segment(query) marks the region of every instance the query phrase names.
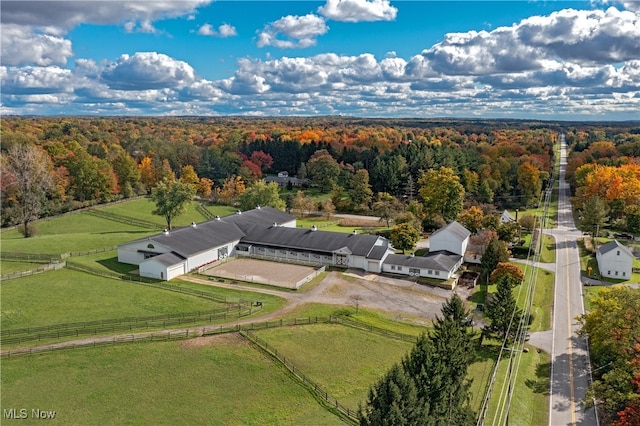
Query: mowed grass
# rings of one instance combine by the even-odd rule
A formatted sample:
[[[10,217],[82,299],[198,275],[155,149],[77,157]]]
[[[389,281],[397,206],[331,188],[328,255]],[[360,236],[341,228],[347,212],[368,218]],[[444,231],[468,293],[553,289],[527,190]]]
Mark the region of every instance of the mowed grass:
[[[110,247],[160,232],[166,225],[163,218],[151,213],[155,207],[154,203],[148,198],[139,198],[102,207],[96,207],[96,209],[135,219],[144,220],[158,224],[157,230],[142,228],[100,217],[96,217],[85,211],[77,212],[40,221],[33,224],[37,229],[37,236],[30,238],[24,238],[17,229],[4,231],[0,235],[2,242],[2,251],[8,252],[59,254],[73,252],[80,252]],[[173,226],[186,226],[193,222],[203,222],[206,218],[195,209],[199,203],[195,201],[188,204],[186,212],[174,219]],[[226,206],[207,206],[208,210],[215,214],[224,215],[234,212],[234,208]]]
[[[80,212],[54,218],[36,223],[38,233],[35,237],[25,238],[16,230],[5,231],[0,234],[3,252],[41,253],[52,254],[59,254],[73,252],[79,252],[109,247],[149,235],[158,232],[93,216],[86,212]]]
[[[219,303],[196,297],[115,279],[105,278],[67,269],[26,277],[4,281],[0,287],[0,295],[2,302],[2,310],[0,314],[3,329],[20,328],[65,323],[140,316],[150,316],[163,314],[209,310],[224,306]]]
[[[361,221],[368,226],[364,226],[356,223],[358,221],[348,220],[342,220],[346,223],[354,221],[353,225],[341,225],[341,219],[337,218],[332,218],[328,220],[322,216],[309,216],[301,218],[299,216],[296,221],[297,227],[302,228],[310,228],[315,225],[319,230],[326,231],[346,233],[351,233],[355,231],[359,233],[369,233],[387,229],[384,222],[372,221]]]
[[[12,274],[13,273],[27,271],[36,269],[41,268],[46,265],[44,263],[32,262],[13,261],[7,260],[3,260],[0,264],[0,275]]]
[[[174,342],[150,342],[52,352],[41,355],[4,359],[2,363],[2,392],[0,401],[3,408],[19,407],[37,408],[57,411],[54,423],[68,425],[178,425],[182,424],[223,425],[342,425],[341,421],[318,403],[309,392],[272,360],[236,335],[224,335],[205,339]],[[22,420],[20,424],[33,424],[35,419]]]
[[[387,338],[376,334],[360,331],[349,327],[333,324],[314,325],[279,328],[258,331],[256,334],[278,350],[284,357],[344,405],[356,410],[359,403],[365,404],[370,385],[376,382],[395,363],[399,362],[406,353],[413,347],[413,343]]]
[[[517,353],[513,355],[512,372],[517,371],[517,377],[514,389],[509,412],[509,425],[524,426],[534,426],[547,424],[548,420],[550,364],[550,355],[543,351],[538,352],[535,348],[528,346],[529,353]],[[487,413],[486,424],[503,424],[506,413],[503,408],[498,406],[498,402],[506,399],[506,385],[504,385],[510,362],[510,353],[505,353],[501,360]],[[474,403],[483,402],[474,396]],[[497,359],[497,349],[494,356],[494,360]]]
[[[155,209],[155,203],[149,198],[140,198],[103,207],[101,209],[107,212],[119,215],[147,221],[157,223],[160,229],[166,227],[165,219],[161,216],[155,215],[151,212]],[[173,219],[172,225],[176,227],[187,226],[194,222],[199,223],[208,219],[196,209],[200,202],[195,200],[187,203],[185,212]],[[211,214],[222,216],[229,215],[235,213],[237,209],[231,206],[213,205],[204,206]]]
[[[539,268],[520,263],[516,263],[524,272],[524,282],[511,290],[516,300],[519,308],[523,308],[527,300],[531,285],[535,284],[533,291],[533,299],[531,313],[533,319],[529,329],[531,331],[542,331],[551,329],[551,320],[555,279],[555,273]],[[497,292],[497,287],[494,283],[487,287],[485,284],[478,286],[472,299],[480,304],[483,297],[483,293],[487,290],[489,294]]]

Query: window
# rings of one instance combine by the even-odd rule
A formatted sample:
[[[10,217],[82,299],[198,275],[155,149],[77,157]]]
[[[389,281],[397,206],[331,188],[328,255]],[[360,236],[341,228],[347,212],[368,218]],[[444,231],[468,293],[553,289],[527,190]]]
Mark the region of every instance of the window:
[[[395,270],[395,268],[396,270],[395,265],[391,265],[391,270]]]
[[[150,249],[155,249],[154,245],[150,243],[151,244],[148,244],[147,248]]]
[[[615,275],[618,276],[619,275],[619,271],[615,271]]]
[[[622,275],[625,276],[626,276],[626,272],[623,272]]]
[[[398,271],[402,271],[402,267],[400,266],[397,267]]]
[[[440,274],[440,271],[437,271],[436,269],[435,274],[437,276],[441,275]]]
[[[617,254],[618,257],[620,255],[620,251],[618,249]]]
[[[608,275],[610,276],[611,275],[611,271],[609,270],[607,274]]]

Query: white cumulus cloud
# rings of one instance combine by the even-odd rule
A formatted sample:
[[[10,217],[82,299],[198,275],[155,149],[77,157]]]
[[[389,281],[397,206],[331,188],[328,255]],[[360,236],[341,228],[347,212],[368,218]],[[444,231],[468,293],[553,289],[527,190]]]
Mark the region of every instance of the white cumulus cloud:
[[[272,46],[282,48],[303,48],[315,45],[317,37],[326,33],[329,29],[323,18],[313,14],[309,14],[302,16],[295,16],[289,15],[281,18],[265,26],[265,27],[259,35],[257,43],[258,47]]]
[[[605,10],[582,11],[567,9],[553,13],[547,16],[533,16],[509,27],[501,27],[489,32],[485,31],[447,34],[444,40],[423,51],[423,55],[432,69],[443,74],[456,75],[484,75],[496,73],[509,73],[543,69],[551,61],[572,62],[586,64],[605,64],[640,59],[640,16],[628,11],[619,11],[613,7]]]
[[[225,38],[234,36],[238,35],[235,27],[231,25],[227,24],[222,24],[216,29],[211,25],[207,23],[202,25],[197,32],[199,35]]]
[[[396,7],[390,5],[389,0],[327,0],[326,4],[318,9],[318,13],[329,19],[337,21],[353,22],[370,21],[390,21],[395,20],[398,11]]]
[[[124,54],[114,63],[108,66],[101,74],[102,79],[110,88],[124,90],[138,90],[168,88],[181,88],[193,83],[196,79],[195,70],[185,62],[177,60],[166,55],[154,52],[137,52],[132,56]]]
[[[33,64],[41,66],[58,65],[65,65],[69,57],[73,56],[72,45],[70,40],[58,36],[37,31],[33,28],[12,24],[5,24],[2,28],[0,59],[3,65],[12,65]]]

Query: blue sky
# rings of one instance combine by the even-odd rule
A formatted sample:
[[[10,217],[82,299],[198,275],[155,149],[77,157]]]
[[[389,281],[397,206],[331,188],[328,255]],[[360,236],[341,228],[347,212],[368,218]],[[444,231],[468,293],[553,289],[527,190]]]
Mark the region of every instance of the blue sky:
[[[401,1],[379,0],[269,1],[160,0],[148,1],[1,1],[2,33],[0,73],[2,114],[85,115],[346,115],[380,117],[443,117],[522,118],[578,120],[640,120],[640,2],[507,1]]]

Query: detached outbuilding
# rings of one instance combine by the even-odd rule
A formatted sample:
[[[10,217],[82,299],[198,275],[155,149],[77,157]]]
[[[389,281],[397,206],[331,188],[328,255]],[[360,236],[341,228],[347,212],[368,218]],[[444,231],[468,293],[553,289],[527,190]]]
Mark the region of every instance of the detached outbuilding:
[[[634,257],[632,253],[628,248],[621,244],[617,240],[613,240],[599,247],[596,251],[596,257],[600,273],[603,277],[627,280],[631,277]]]
[[[429,238],[429,252],[446,251],[462,256],[464,256],[468,246],[471,233],[462,225],[458,221],[454,221],[433,233]]]

